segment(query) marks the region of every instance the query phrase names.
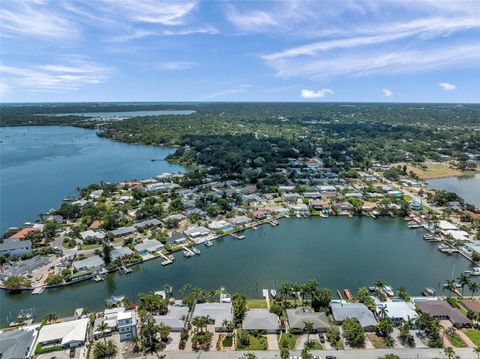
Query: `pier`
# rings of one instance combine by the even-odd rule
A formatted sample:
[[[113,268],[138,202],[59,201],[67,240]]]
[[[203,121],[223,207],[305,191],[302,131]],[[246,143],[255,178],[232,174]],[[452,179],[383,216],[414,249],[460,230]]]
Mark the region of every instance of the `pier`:
[[[159,251],[160,258],[161,256],[164,260],[160,263],[164,266],[173,263],[175,257],[172,256],[174,255],[170,255],[168,256],[160,252]]]

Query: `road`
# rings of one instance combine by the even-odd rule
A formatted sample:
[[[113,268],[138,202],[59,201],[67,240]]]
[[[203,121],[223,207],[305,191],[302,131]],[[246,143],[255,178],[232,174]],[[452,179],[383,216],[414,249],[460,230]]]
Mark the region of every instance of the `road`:
[[[338,359],[375,359],[390,353],[396,354],[402,359],[423,359],[446,358],[443,349],[392,349],[388,350],[378,349],[371,350],[365,349],[363,350],[324,351],[312,351],[312,355],[317,355],[321,358],[324,358],[328,355],[334,356]],[[180,352],[174,352],[166,353],[166,358],[178,359],[182,358],[189,359],[203,358],[222,359],[236,359],[241,358],[245,352],[203,352],[199,353],[189,352]],[[466,349],[456,348],[455,353],[462,359],[477,359],[477,355],[473,353],[473,349]],[[256,351],[255,354],[258,359],[269,359],[280,358],[280,353],[277,351]],[[300,356],[300,352],[295,352],[291,351],[289,356]],[[159,359],[154,355],[148,355],[148,359]]]

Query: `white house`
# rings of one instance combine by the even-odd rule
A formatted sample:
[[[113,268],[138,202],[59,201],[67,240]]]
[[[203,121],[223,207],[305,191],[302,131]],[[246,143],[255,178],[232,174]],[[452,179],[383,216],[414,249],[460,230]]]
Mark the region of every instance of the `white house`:
[[[3,243],[0,243],[0,255],[4,255],[19,256],[26,254],[30,254],[32,251],[32,242],[29,240],[7,239],[5,239]]]
[[[101,337],[102,335],[109,334],[117,330],[120,336],[120,341],[126,341],[131,339],[137,336],[137,322],[136,315],[135,311],[127,311],[122,307],[116,307],[118,308],[105,309],[104,316],[95,320],[93,332],[94,337],[97,338]],[[105,323],[107,327],[103,332],[99,330],[101,323]]]
[[[65,348],[70,348],[84,345],[86,338],[87,330],[89,322],[88,318],[81,319],[46,325],[41,328],[38,336],[37,343],[45,347],[56,345],[60,345]]]

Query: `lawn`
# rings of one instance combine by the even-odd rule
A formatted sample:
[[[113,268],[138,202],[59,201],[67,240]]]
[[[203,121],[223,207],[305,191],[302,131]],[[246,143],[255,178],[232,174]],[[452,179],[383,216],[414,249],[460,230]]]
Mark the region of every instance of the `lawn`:
[[[428,163],[425,168],[418,167],[414,167],[410,165],[407,165],[407,172],[413,171],[416,174],[422,179],[443,178],[448,177],[459,176],[469,173],[467,172],[463,172],[460,170],[455,169],[450,167],[446,164],[440,163]]]
[[[295,346],[298,338],[300,336],[289,333],[282,333],[279,342],[279,348],[286,348],[290,350],[294,349]]]
[[[456,334],[452,336],[448,335],[447,336],[448,339],[454,347],[461,348],[467,347],[466,343]]]
[[[222,344],[224,348],[231,347],[233,343],[233,337],[231,336],[226,336],[224,340],[223,339]]]
[[[81,249],[84,250],[89,250],[99,248],[98,244],[91,244],[89,245],[81,245]]]
[[[386,348],[383,338],[377,336],[376,334],[372,333],[367,333],[367,336],[370,341],[375,348],[376,349],[382,349]]]
[[[319,342],[309,340],[311,341],[305,345],[308,349],[313,350],[323,350],[323,347],[321,343]]]
[[[253,309],[256,308],[268,308],[266,301],[263,299],[248,299],[247,302],[247,310]]]
[[[465,329],[464,331],[465,333],[476,346],[480,346],[480,330],[470,329]]]
[[[237,344],[237,349],[242,350],[266,350],[268,349],[267,340],[265,336],[260,334],[248,334],[249,340],[249,345],[245,347],[243,347],[238,341]]]

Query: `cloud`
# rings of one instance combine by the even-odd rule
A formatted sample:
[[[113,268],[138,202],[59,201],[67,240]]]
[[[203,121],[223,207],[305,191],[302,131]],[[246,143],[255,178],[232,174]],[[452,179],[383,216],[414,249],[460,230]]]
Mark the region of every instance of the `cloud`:
[[[277,25],[277,21],[274,19],[272,15],[266,12],[261,10],[257,10],[242,12],[238,12],[234,7],[230,7],[227,13],[227,17],[229,21],[239,28],[243,30],[255,31],[269,26],[273,26]]]
[[[185,70],[190,69],[195,66],[196,66],[196,63],[192,62],[184,61],[173,61],[169,62],[163,62],[159,63],[154,67],[160,70],[171,71]]]
[[[66,64],[56,64],[38,65],[31,67],[22,67],[6,65],[0,65],[0,73],[6,82],[8,87],[22,87],[37,91],[48,90],[56,90],[60,91],[67,90],[76,90],[85,85],[98,84],[106,81],[111,73],[111,69],[82,61],[77,59]]]
[[[325,97],[325,96],[334,94],[334,91],[330,89],[326,88],[317,91],[308,89],[302,89],[301,93],[301,97],[308,99],[319,98]]]
[[[456,85],[455,85],[451,83],[443,82],[438,84],[443,90],[448,91],[452,91],[456,89],[457,88]]]
[[[383,95],[386,97],[390,97],[394,94],[393,93],[390,89],[384,88],[381,90],[383,91]]]
[[[141,29],[133,29],[126,33],[121,35],[113,36],[107,40],[111,42],[124,42],[143,38],[153,36],[185,36],[197,34],[204,34],[209,35],[218,34],[219,32],[215,27],[209,26],[204,27],[197,27],[177,29],[172,30],[168,29],[156,31]]]
[[[32,37],[40,39],[72,39],[78,36],[79,32],[73,23],[60,14],[40,4],[18,0],[16,1],[3,2],[0,8],[1,35],[5,37]]]

